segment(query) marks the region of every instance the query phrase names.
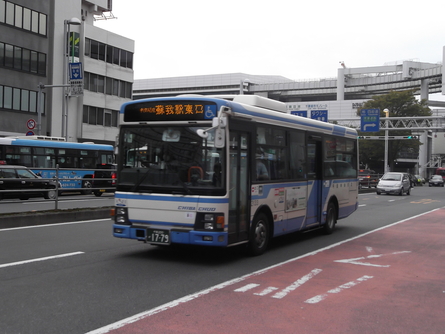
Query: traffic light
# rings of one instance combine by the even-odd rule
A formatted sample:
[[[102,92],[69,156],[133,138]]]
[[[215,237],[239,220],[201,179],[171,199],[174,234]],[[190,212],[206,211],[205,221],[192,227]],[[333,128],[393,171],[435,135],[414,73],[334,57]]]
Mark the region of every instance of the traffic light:
[[[417,135],[411,135],[409,136],[405,136],[402,138],[407,139],[419,139],[419,136]]]

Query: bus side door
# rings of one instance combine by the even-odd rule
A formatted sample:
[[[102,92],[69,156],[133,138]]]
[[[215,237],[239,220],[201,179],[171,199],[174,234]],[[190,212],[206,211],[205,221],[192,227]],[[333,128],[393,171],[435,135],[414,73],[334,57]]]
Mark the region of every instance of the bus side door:
[[[308,200],[307,206],[306,227],[310,227],[312,225],[317,225],[321,222],[322,200],[322,189],[323,185],[322,174],[322,166],[323,162],[322,155],[322,144],[321,137],[310,135],[307,142],[308,143],[307,150],[307,165],[308,187],[308,192],[307,196]]]
[[[250,170],[251,138],[252,134],[247,124],[244,124],[232,122],[230,125],[229,140],[229,169],[228,173],[229,183],[229,225],[228,229],[229,235],[229,244],[248,240],[248,234],[250,211]]]

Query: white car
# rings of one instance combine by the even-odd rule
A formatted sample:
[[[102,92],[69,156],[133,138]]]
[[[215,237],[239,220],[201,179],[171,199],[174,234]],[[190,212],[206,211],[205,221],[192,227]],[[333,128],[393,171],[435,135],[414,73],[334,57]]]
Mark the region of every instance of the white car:
[[[405,193],[410,196],[411,184],[408,173],[393,172],[389,172],[384,174],[377,185],[376,190],[377,195],[384,194],[397,194],[401,196]]]

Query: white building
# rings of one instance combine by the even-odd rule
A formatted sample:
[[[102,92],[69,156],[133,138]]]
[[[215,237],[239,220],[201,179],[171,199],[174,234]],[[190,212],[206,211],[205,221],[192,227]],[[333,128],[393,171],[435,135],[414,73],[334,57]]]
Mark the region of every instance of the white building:
[[[0,110],[2,110],[2,120],[0,124],[0,136],[22,136],[26,134],[35,134],[64,137],[69,141],[88,141],[113,144],[118,131],[118,111],[123,103],[130,100],[132,94],[134,41],[94,26],[95,17],[112,10],[112,0],[42,0],[38,1],[18,0],[0,0]],[[37,102],[39,95],[43,98],[39,107]],[[73,83],[73,88],[61,86]],[[69,63],[75,63],[71,69]]]

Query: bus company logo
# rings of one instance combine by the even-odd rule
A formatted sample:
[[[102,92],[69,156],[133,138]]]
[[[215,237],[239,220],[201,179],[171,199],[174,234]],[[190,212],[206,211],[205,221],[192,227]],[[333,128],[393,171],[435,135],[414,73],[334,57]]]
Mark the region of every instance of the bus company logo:
[[[191,211],[197,210],[196,209],[196,207],[192,206],[178,206],[178,210]]]
[[[208,212],[212,212],[216,211],[216,208],[200,207],[199,206],[198,211],[200,211],[203,212],[201,211]]]

